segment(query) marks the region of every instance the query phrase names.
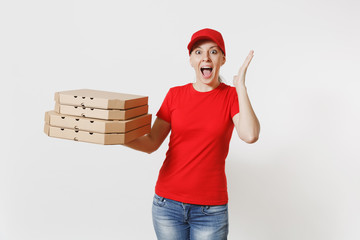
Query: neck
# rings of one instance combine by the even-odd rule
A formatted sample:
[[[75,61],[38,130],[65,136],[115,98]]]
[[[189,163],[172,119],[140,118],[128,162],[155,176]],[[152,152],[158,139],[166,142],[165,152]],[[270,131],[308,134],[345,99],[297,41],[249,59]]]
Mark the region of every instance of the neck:
[[[219,80],[214,82],[210,84],[205,84],[200,81],[197,80],[193,85],[194,89],[200,92],[207,92],[212,90],[216,88],[220,85],[220,81]]]

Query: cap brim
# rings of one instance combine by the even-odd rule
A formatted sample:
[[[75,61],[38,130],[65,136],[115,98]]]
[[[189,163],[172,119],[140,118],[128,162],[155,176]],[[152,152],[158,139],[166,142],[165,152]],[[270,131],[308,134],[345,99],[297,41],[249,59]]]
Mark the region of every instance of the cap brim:
[[[218,46],[218,43],[213,39],[207,36],[201,36],[197,37],[190,41],[190,42],[187,47],[189,51],[189,55],[190,54],[192,49],[196,42],[200,41],[201,40],[209,40],[214,41]]]

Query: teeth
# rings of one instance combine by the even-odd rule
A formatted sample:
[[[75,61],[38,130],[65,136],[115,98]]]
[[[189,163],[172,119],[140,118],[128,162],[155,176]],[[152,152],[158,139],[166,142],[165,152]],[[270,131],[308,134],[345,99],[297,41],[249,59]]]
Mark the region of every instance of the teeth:
[[[201,67],[201,69],[200,69],[203,74],[204,69],[205,70],[209,70],[212,71],[213,68],[209,67]]]

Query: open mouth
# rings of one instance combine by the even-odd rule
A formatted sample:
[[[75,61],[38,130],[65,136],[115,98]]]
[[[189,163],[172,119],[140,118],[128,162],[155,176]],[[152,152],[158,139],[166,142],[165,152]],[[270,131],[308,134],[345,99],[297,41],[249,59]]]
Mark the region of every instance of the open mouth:
[[[202,74],[205,78],[209,78],[211,76],[213,68],[209,67],[201,67],[200,69],[202,73]]]

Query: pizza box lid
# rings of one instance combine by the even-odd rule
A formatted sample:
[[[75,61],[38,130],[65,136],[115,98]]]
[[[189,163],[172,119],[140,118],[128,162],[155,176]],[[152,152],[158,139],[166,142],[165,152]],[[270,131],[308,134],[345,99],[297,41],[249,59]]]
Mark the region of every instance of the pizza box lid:
[[[148,103],[148,97],[139,95],[130,94],[105,91],[89,89],[79,89],[77,90],[72,90],[56,92],[54,98],[57,103],[65,105],[81,106],[94,108],[111,109],[127,109],[149,104]]]
[[[127,120],[139,116],[143,115],[148,113],[148,105],[145,105],[125,110],[117,109],[107,109],[91,108],[83,106],[78,106],[64,105],[56,103],[55,106],[55,111],[58,113],[67,115],[80,116],[84,117],[101,119],[108,120]]]
[[[45,114],[45,123],[55,127],[65,128],[92,132],[105,133],[125,133],[151,123],[152,114],[146,114],[127,120],[106,120],[91,118],[87,118],[83,117],[60,114],[54,111],[47,111]]]
[[[83,142],[94,143],[106,145],[124,144],[129,142],[150,132],[152,126],[149,124],[133,130],[126,133],[100,133],[84,131],[76,130],[72,129],[62,128],[51,126],[46,123],[44,125],[44,133],[51,137],[66,139]]]

